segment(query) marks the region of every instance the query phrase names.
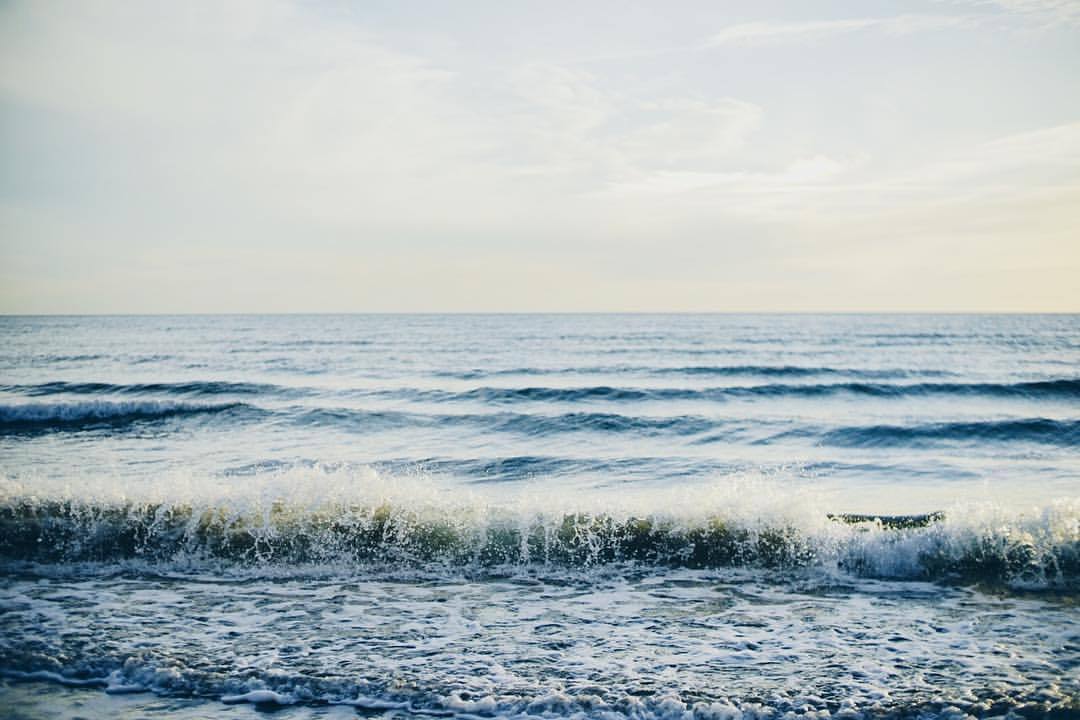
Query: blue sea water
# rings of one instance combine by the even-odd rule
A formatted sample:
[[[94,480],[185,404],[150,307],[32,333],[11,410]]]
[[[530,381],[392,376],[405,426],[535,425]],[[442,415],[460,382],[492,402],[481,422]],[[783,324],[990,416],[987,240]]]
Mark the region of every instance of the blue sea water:
[[[1080,316],[848,315],[300,315],[292,316],[0,317],[0,709],[10,717],[277,716],[711,718],[850,717],[1075,717],[1080,710]]]

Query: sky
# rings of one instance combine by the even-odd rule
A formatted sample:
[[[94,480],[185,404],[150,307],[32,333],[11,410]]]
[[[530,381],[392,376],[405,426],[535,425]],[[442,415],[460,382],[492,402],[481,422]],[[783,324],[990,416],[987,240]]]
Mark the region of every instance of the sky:
[[[239,0],[235,2],[0,2],[0,313],[705,311],[1080,312],[1080,0],[1012,0],[669,2],[472,2]]]

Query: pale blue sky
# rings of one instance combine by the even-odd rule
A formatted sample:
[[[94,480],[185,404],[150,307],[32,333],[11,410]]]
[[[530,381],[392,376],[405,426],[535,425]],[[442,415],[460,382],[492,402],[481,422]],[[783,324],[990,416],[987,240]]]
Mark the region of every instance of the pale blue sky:
[[[3,3],[0,15],[0,312],[551,311],[892,311],[1080,311],[1080,0],[627,3],[577,2],[421,3],[417,2]]]

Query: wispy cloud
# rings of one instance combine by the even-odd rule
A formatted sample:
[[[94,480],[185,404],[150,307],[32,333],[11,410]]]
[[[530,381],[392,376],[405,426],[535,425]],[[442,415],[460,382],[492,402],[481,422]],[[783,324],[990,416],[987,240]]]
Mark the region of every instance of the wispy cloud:
[[[1075,197],[1080,190],[1080,122],[1016,133],[954,151],[947,157],[899,172],[883,172],[869,155],[838,157],[821,154],[797,158],[768,171],[693,171],[660,169],[613,180],[597,197],[632,198],[638,203],[679,201],[685,205],[705,206],[734,216],[805,223],[808,217],[827,217],[831,225],[855,225],[887,216],[903,225],[908,219],[934,208],[951,207],[967,210],[973,222],[992,211],[1000,211],[1003,203],[1037,203],[1040,198]]]
[[[873,29],[896,35],[955,27],[971,23],[971,18],[967,16],[933,15],[902,15],[882,18],[856,18],[785,23],[763,22],[742,23],[724,28],[710,38],[705,45],[712,47],[724,45],[752,45],[811,41],[824,37]]]
[[[991,9],[1018,16],[1044,29],[1050,29],[1058,27],[1080,27],[1080,2],[1076,0],[946,0],[949,4]]]

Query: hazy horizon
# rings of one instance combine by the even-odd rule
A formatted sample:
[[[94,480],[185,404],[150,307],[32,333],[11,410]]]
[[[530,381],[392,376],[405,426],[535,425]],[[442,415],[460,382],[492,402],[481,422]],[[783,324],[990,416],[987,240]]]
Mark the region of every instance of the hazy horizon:
[[[277,0],[228,4],[4,4],[0,18],[0,314],[673,313],[1070,313],[1080,311],[1080,5],[1066,0],[954,0],[724,4],[686,2],[670,7],[620,3],[438,6]]]
[[[74,317],[81,318],[104,317],[257,317],[324,316],[501,316],[587,315],[668,316],[697,315],[740,316],[770,315],[781,316],[1016,316],[1067,316],[1080,315],[1078,311],[831,311],[826,310],[804,311],[748,311],[692,310],[675,311],[655,310],[607,311],[601,310],[531,311],[471,311],[467,310],[453,311],[403,310],[395,311],[328,311],[226,312],[104,312],[88,313],[82,312],[0,313],[0,317],[17,318],[55,318]]]

